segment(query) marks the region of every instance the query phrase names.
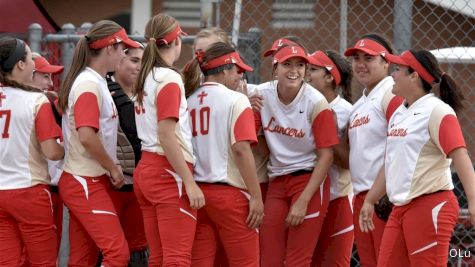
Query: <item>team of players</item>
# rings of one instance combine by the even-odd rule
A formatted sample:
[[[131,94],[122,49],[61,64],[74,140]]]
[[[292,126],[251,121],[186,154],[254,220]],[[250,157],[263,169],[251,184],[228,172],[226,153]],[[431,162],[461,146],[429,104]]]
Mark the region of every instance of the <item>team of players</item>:
[[[214,266],[216,254],[225,254],[226,263],[216,264],[234,266],[348,266],[354,238],[363,266],[434,266],[446,262],[449,240],[457,218],[458,204],[453,195],[449,169],[452,158],[466,190],[473,224],[475,220],[475,177],[454,110],[460,107],[462,98],[451,78],[440,70],[434,57],[426,51],[408,51],[394,57],[389,43],[378,35],[365,35],[345,52],[352,65],[332,51],[318,51],[309,55],[299,41],[290,37],[277,40],[265,55],[273,57],[272,68],[273,80],[241,93],[243,72],[252,70],[223,37],[195,51],[195,57],[185,68],[185,84],[173,64],[180,56],[183,32],[175,19],[160,13],[148,22],[145,32],[147,43],[133,93],[136,126],[136,135],[141,141],[141,154],[133,173],[133,188],[142,212],[144,229],[150,251],[149,266]],[[139,44],[129,39],[121,27],[110,21],[99,21],[78,43],[72,65],[59,93],[64,149],[56,142],[60,135],[50,102],[38,89],[28,86],[35,66],[28,46],[20,40],[5,37],[0,43],[1,57],[0,119],[2,135],[0,200],[1,266],[18,266],[25,246],[30,266],[56,266],[57,242],[46,160],[64,159],[58,187],[61,198],[70,211],[70,266],[93,266],[102,252],[102,266],[127,266],[132,246],[119,215],[116,190],[124,185],[124,172],[117,157],[118,103],[105,79],[107,73],[114,70],[124,57],[124,49],[141,49]],[[338,87],[348,96],[351,73],[365,88],[361,97],[353,106],[337,94]],[[388,218],[374,215],[374,206],[386,194],[395,207]],[[252,153],[268,160],[266,177],[259,176]],[[441,91],[441,101],[429,91],[437,82]],[[389,76],[389,63],[398,65],[393,77]],[[258,140],[265,143],[264,149],[252,148]]]

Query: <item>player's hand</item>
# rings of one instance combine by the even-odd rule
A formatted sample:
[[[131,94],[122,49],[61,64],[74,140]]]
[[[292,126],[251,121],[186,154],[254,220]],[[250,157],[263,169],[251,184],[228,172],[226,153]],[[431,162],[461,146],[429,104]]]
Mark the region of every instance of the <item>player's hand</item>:
[[[121,166],[119,165],[115,165],[115,169],[114,167],[111,171],[110,169],[110,180],[114,188],[119,189],[123,186],[125,182]]]
[[[300,225],[304,221],[307,210],[308,202],[304,201],[299,198],[298,198],[295,203],[292,204],[288,215],[286,219],[286,222],[288,226],[292,226],[294,227]]]
[[[251,197],[249,201],[249,212],[248,216],[246,220],[248,227],[253,228],[258,228],[262,222],[264,215],[264,205],[261,197],[257,198],[253,197]]]
[[[475,225],[475,202],[474,205],[470,205],[470,204],[469,202],[468,210],[470,218],[471,223],[474,227]]]
[[[375,229],[374,225],[372,220],[374,212],[374,204],[371,203],[365,200],[361,209],[359,216],[359,225],[362,232],[369,232]]]
[[[188,198],[189,198],[190,206],[193,209],[199,209],[205,205],[205,200],[204,195],[202,191],[197,184],[194,181],[188,184],[185,184],[185,188]]]
[[[259,94],[256,93],[251,96],[249,96],[249,100],[251,104],[251,106],[253,110],[258,112],[262,109],[264,102],[263,96]]]

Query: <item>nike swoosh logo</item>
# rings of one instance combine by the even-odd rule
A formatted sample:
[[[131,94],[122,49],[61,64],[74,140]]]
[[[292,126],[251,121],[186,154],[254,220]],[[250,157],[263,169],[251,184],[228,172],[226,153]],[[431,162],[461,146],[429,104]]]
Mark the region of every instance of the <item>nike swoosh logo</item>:
[[[418,115],[422,113],[418,112],[416,113],[415,111],[414,115]]]
[[[92,182],[96,183],[100,181],[99,179],[94,179],[93,177]]]
[[[304,113],[304,111],[302,110],[300,110],[299,113]]]

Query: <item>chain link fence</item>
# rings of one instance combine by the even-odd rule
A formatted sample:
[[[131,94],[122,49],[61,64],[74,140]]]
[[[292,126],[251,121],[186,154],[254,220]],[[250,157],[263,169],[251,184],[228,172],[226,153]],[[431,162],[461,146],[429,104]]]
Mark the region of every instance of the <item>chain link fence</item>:
[[[247,62],[256,69],[249,77],[250,83],[260,83],[271,79],[271,59],[262,57],[263,51],[270,47],[274,40],[287,35],[297,36],[310,52],[317,50],[334,50],[341,53],[361,36],[367,33],[379,33],[391,40],[397,54],[409,48],[432,50],[445,70],[459,83],[466,99],[464,109],[458,113],[471,159],[475,157],[475,113],[475,91],[471,89],[475,84],[475,0],[390,0],[386,1],[368,0],[315,0],[264,0],[260,1],[238,0],[171,0],[161,2],[160,12],[166,12],[178,19],[190,36],[184,39],[184,44],[192,44],[193,35],[200,30],[200,25],[219,26],[229,33]],[[85,23],[76,29],[72,24],[65,24],[59,34],[42,35],[38,25],[29,27],[29,41],[33,51],[41,52],[51,63],[64,65],[66,69],[61,78],[66,74],[71,62],[75,44],[82,33],[86,33],[91,24]],[[470,225],[467,212],[467,202],[459,178],[454,174],[455,191],[461,207],[461,212],[450,247],[448,266],[475,266],[475,230]],[[361,95],[362,87],[357,81],[353,81],[353,100],[358,99]],[[183,66],[191,57],[191,51],[184,51],[179,65]],[[359,266],[356,252],[353,253],[352,266]],[[203,5],[210,14],[203,19]],[[194,22],[198,14],[201,10],[201,21]],[[143,36],[131,36],[136,40],[143,41]]]

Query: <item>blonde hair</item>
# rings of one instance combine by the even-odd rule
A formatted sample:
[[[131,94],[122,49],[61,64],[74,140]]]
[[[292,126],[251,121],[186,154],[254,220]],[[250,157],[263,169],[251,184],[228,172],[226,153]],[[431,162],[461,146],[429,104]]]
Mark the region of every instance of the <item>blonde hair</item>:
[[[89,44],[95,41],[111,35],[119,31],[122,27],[113,21],[107,20],[102,20],[95,23],[86,35],[80,39],[76,46],[70,70],[67,74],[58,94],[59,98],[58,102],[60,109],[65,110],[67,107],[69,94],[74,81],[77,77],[85,68],[89,62],[89,59],[98,55],[102,49],[93,49],[89,47]]]
[[[175,29],[178,23],[176,19],[164,13],[159,13],[153,17],[147,22],[145,30],[145,38],[148,42],[148,44],[144,50],[142,63],[134,89],[134,94],[137,98],[139,105],[142,105],[144,96],[144,86],[146,78],[153,69],[155,67],[164,67],[173,69],[179,73],[179,71],[168,65],[164,59],[160,55],[159,50],[164,49],[169,49],[173,43],[157,45],[156,40],[163,38],[169,33]]]
[[[226,43],[231,44],[231,41],[229,39],[227,32],[226,32],[222,29],[218,27],[209,27],[201,30],[195,35],[195,39],[193,45],[193,49],[195,52],[196,48],[196,40],[202,38],[207,38],[212,36],[216,36],[219,40],[220,41]]]

